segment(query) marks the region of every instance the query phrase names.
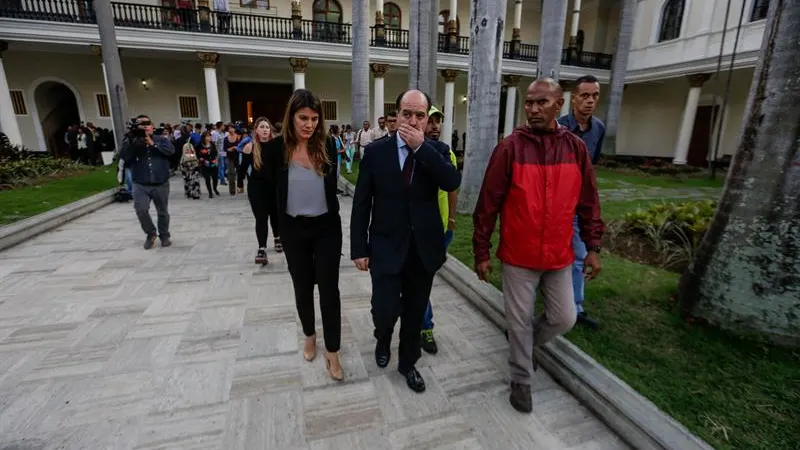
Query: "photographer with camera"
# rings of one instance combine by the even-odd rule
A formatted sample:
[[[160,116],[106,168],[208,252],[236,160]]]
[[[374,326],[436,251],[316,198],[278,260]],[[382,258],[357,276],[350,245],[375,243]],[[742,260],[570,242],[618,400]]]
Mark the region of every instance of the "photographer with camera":
[[[123,141],[120,156],[125,162],[125,166],[131,168],[133,183],[133,191],[134,209],[142,228],[146,235],[144,246],[146,250],[154,247],[157,235],[160,239],[162,248],[170,246],[168,202],[169,192],[170,158],[175,152],[174,146],[169,139],[161,135],[154,135],[154,128],[152,123],[147,115],[140,115],[131,121],[129,130]],[[155,227],[149,212],[151,199],[156,208],[158,228]]]

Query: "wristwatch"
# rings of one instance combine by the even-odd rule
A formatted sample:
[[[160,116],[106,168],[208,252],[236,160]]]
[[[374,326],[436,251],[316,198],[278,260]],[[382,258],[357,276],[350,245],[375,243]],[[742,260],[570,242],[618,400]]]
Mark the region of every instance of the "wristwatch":
[[[599,254],[601,251],[601,246],[597,245],[598,246],[592,246],[587,248],[588,251],[591,251]]]

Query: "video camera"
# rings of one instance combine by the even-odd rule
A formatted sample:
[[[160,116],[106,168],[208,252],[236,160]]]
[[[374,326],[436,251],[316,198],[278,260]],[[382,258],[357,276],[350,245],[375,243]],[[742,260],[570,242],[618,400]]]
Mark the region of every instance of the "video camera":
[[[136,117],[129,119],[127,135],[132,139],[145,139],[145,130],[141,128]]]

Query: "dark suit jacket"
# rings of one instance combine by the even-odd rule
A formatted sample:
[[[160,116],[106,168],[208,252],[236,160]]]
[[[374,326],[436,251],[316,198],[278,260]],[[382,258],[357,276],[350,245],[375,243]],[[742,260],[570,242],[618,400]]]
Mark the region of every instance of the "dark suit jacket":
[[[288,167],[285,161],[284,150],[284,139],[281,135],[270,141],[262,147],[267,169],[266,180],[276,197],[276,206],[280,221],[286,212],[288,189]],[[325,194],[329,213],[339,214],[339,203],[337,195],[337,172],[336,168],[337,154],[335,143],[329,139],[326,146],[329,162],[324,166],[325,180]]]
[[[411,187],[407,187],[399,163],[397,139],[381,139],[367,146],[360,163],[359,174],[354,195],[351,222],[351,259],[370,257],[370,270],[380,273],[396,274],[401,271],[408,253],[409,245],[415,245],[426,270],[432,273],[438,270],[445,261],[444,231],[438,205],[438,192],[440,188],[449,192],[456,190],[460,185],[461,175],[450,162],[449,150],[444,143],[426,140],[413,156],[416,160]]]

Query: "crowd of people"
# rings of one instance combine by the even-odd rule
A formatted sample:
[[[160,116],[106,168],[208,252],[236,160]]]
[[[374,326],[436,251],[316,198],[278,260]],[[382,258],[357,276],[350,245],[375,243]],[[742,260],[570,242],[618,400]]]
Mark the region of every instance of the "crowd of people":
[[[313,286],[318,287],[327,374],[338,382],[345,378],[339,354],[341,335],[341,309],[339,271],[343,240],[337,184],[342,168],[351,172],[353,159],[361,157],[350,222],[350,258],[359,270],[369,271],[372,283],[371,307],[377,367],[389,365],[395,324],[399,321],[397,368],[411,390],[424,393],[426,384],[416,366],[422,351],[437,354],[430,297],[434,276],[444,262],[455,228],[455,193],[462,181],[453,150],[439,140],[444,115],[421,90],[406,90],[396,98],[396,111],[379,120],[374,130],[367,121],[357,133],[350,126],[325,128],[320,100],[308,90],[298,88],[290,98],[281,125],[258,117],[250,133],[238,124],[216,124],[203,131],[203,125],[156,129],[145,114],[136,118],[136,131],[124,140],[121,165],[130,175],[136,213],[146,237],[144,249],[152,249],[159,237],[163,248],[171,245],[167,204],[170,171],[180,164],[188,197],[199,198],[201,176],[212,199],[219,184],[228,184],[231,196],[246,190],[254,217],[257,245],[256,264],[267,264],[268,224],[272,229],[275,251],[285,253],[304,336],[303,357],[310,362],[317,356]],[[578,324],[599,327],[583,310],[583,282],[600,274],[600,249],[603,227],[593,166],[603,139],[603,124],[592,116],[599,97],[599,84],[594,77],[582,77],[575,86],[570,114],[558,118],[563,101],[561,86],[551,78],[538,79],[529,86],[525,99],[526,125],[517,128],[494,148],[485,174],[474,214],[473,248],[476,274],[484,281],[489,277],[491,238],[500,216],[500,241],[497,256],[501,261],[511,366],[510,405],[522,412],[532,411],[530,380],[535,364],[531,351]],[[538,287],[544,296],[544,312],[534,319],[533,308]],[[151,200],[156,206],[159,224],[155,227],[148,212]]]
[[[103,152],[113,152],[115,149],[113,131],[101,127],[97,127],[91,122],[80,122],[79,124],[69,125],[64,132],[63,138],[63,142],[58,142],[53,147],[56,154],[53,156],[64,156],[68,157],[72,160],[87,165],[103,165],[101,154]]]

